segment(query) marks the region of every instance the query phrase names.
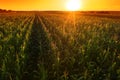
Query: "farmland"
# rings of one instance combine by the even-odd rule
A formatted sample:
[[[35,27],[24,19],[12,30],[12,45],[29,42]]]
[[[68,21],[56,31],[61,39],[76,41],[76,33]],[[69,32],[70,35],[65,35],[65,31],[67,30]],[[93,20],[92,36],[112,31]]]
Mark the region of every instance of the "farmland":
[[[0,80],[120,80],[120,15],[116,12],[103,13],[79,12],[11,12],[7,13],[0,13]]]

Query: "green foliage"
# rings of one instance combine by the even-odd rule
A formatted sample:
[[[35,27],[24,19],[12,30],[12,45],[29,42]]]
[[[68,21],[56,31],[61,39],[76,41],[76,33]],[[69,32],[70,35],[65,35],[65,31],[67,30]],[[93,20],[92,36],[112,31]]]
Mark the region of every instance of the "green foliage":
[[[72,14],[63,14],[65,13],[57,14],[51,14],[33,13],[29,14],[26,12],[22,12],[24,13],[17,13],[19,14],[14,13],[6,14],[0,16],[0,80],[119,80],[120,78],[120,67],[119,69],[120,63],[120,29],[119,24],[120,26],[120,20],[118,19],[114,19],[107,17],[102,17],[85,15],[70,13]]]

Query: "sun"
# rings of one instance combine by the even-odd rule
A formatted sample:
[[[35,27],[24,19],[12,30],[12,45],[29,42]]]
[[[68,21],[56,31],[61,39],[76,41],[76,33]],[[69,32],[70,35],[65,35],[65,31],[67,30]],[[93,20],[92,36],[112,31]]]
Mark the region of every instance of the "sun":
[[[80,0],[71,0],[67,2],[66,6],[67,10],[72,11],[76,11],[80,9],[81,8],[81,4]]]

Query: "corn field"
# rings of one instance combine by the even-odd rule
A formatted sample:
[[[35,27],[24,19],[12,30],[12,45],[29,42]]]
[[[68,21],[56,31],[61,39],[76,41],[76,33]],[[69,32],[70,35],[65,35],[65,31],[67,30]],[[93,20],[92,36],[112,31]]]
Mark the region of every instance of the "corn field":
[[[63,12],[59,13],[55,12],[11,12],[9,13],[0,13],[0,80],[120,80],[120,15],[109,14],[95,13],[94,14],[87,12],[87,14],[85,13],[69,12]]]

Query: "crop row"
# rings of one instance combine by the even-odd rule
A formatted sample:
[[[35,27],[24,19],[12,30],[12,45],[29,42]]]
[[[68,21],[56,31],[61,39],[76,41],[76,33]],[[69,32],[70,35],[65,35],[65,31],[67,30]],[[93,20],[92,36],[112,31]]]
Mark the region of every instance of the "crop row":
[[[120,21],[117,19],[113,19],[104,17],[100,18],[101,17],[92,16],[76,15],[72,13],[71,15],[65,16],[65,14],[52,15],[48,15],[40,16],[44,24],[46,30],[48,34],[51,39],[51,44],[53,48],[55,50],[54,54],[56,55],[55,57],[57,62],[59,63],[54,63],[55,66],[57,66],[58,70],[54,71],[56,72],[56,75],[54,73],[53,79],[70,79],[74,80],[79,79],[91,79],[89,80],[98,79],[119,79],[120,77],[119,69],[120,63],[119,65],[120,57],[119,59],[120,47],[120,43],[119,34],[120,26],[119,28]]]
[[[19,15],[22,17],[20,17],[13,15],[11,16],[4,17],[2,18],[7,20],[2,20],[6,23],[2,25],[1,24],[1,29],[0,33],[1,31],[0,50],[0,65],[1,63],[0,68],[0,79],[4,80],[9,79],[9,80],[13,79],[15,80],[20,79],[22,70],[22,68],[24,65],[24,60],[25,56],[24,51],[26,47],[27,42],[29,37],[31,28],[34,18],[34,15],[32,18],[31,15],[27,17],[22,15]],[[3,23],[2,21],[1,23]]]

